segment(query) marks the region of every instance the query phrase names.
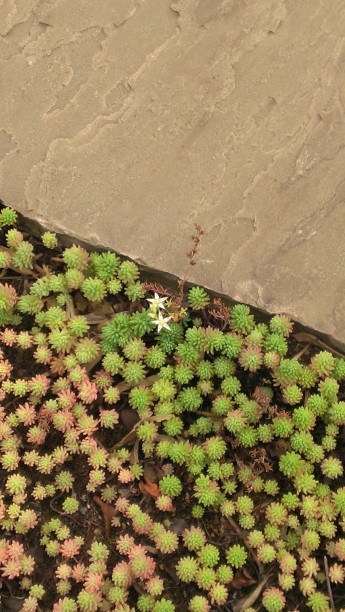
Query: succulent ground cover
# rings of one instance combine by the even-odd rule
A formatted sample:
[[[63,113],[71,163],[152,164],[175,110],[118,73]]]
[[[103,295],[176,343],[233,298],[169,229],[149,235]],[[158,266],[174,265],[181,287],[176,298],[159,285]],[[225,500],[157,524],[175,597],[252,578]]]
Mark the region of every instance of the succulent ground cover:
[[[62,249],[55,235],[45,231],[39,240],[20,229],[15,211],[3,206],[0,212],[0,578],[3,610],[66,612],[108,610],[119,612],[205,612],[212,610],[281,612],[345,610],[345,482],[343,470],[345,409],[344,392],[345,360],[329,351],[296,344],[290,319],[282,315],[273,316],[268,323],[257,322],[246,305],[229,306],[197,287],[173,295],[158,285],[141,283],[136,265],[111,253],[90,253],[76,245]]]

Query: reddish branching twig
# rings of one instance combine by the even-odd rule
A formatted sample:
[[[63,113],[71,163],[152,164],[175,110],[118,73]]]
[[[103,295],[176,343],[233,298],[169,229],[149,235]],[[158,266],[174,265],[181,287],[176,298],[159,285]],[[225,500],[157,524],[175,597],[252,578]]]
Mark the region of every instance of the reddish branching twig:
[[[159,284],[153,282],[149,283],[144,283],[144,290],[152,292],[161,295],[169,297],[171,305],[172,312],[177,312],[181,307],[183,301],[184,295],[184,289],[185,279],[178,279],[178,295],[171,292],[166,288]]]
[[[216,319],[220,319],[224,324],[224,329],[230,323],[231,307],[226,305],[220,298],[215,298],[213,302],[213,308],[209,310],[209,314],[213,316]]]
[[[263,468],[264,472],[269,472],[273,471],[272,463],[267,454],[266,450],[262,448],[258,448],[253,450],[249,453],[253,462],[252,465],[254,471],[256,467]]]
[[[161,295],[165,296],[172,297],[172,295],[166,288],[159,284],[154,282],[147,282],[143,283],[144,290],[147,291],[155,292]]]
[[[198,251],[201,242],[201,238],[205,235],[205,231],[200,225],[195,223],[196,232],[198,232],[194,235],[192,235],[193,246],[191,250],[187,253],[188,260],[190,265],[196,265],[195,257]]]

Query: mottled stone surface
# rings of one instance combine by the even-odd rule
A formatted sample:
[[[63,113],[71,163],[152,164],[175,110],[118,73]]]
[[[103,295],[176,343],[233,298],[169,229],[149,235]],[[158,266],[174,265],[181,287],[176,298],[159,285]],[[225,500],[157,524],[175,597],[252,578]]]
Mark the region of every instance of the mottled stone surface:
[[[296,319],[345,343],[345,263],[344,218],[345,194],[345,5],[343,0],[259,0],[29,0],[1,0],[0,5],[0,82],[0,195],[3,201],[43,224],[104,247],[110,247],[146,265],[172,273],[267,310],[291,313]],[[186,257],[195,222],[207,230],[194,267],[188,265]]]

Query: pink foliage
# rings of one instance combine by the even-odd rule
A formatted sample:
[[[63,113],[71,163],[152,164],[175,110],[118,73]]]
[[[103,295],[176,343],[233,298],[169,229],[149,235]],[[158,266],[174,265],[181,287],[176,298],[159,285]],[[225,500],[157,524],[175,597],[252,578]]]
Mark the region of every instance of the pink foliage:
[[[98,592],[101,588],[104,581],[104,578],[102,574],[94,572],[88,572],[88,573],[84,581],[84,587],[87,591],[92,592]]]
[[[80,419],[78,423],[77,428],[78,433],[81,433],[87,436],[91,436],[96,432],[98,427],[99,421],[90,416],[88,416],[86,422],[82,419]]]
[[[21,564],[19,559],[15,559],[11,560],[8,560],[4,565],[2,568],[2,576],[7,577],[12,580],[14,578],[19,576],[21,572]]]
[[[35,406],[26,402],[24,405],[20,404],[16,411],[16,414],[21,423],[25,426],[28,426],[33,425],[37,417]]]
[[[133,481],[133,476],[130,470],[128,469],[123,468],[119,471],[118,478],[119,482],[124,483],[128,483]]]
[[[129,553],[133,548],[135,544],[134,538],[130,536],[127,534],[124,535],[119,537],[115,545],[116,548],[120,554],[126,554],[128,555]]]
[[[52,612],[64,612],[65,608],[66,609],[65,605],[68,600],[68,598],[63,597],[65,598],[60,598],[53,606]]]
[[[3,501],[1,499],[0,501],[0,520],[2,520],[5,516],[6,511],[6,507]]]
[[[115,504],[115,509],[119,512],[123,514],[127,512],[130,506],[130,505],[127,499],[123,498],[118,498],[118,499]]]
[[[59,411],[54,414],[52,419],[54,424],[55,429],[64,433],[72,428],[74,424],[74,417],[69,409],[65,409]]]
[[[33,444],[42,445],[46,439],[47,433],[46,429],[39,426],[35,426],[30,429],[27,433],[27,441],[31,444]]]
[[[80,550],[80,545],[78,541],[74,538],[71,538],[66,540],[61,544],[60,548],[60,552],[64,558],[73,558],[79,554]]]
[[[79,386],[79,390],[78,397],[86,404],[90,404],[97,399],[97,388],[96,384],[88,380],[86,380],[80,385]]]
[[[103,427],[106,421],[107,417],[111,416],[113,418],[114,424],[117,424],[119,420],[119,416],[118,412],[114,409],[111,409],[107,410],[100,410],[99,414],[100,416],[100,423]]]
[[[39,384],[42,388],[42,391],[38,394],[42,396],[46,394],[48,390],[50,385],[50,378],[44,375],[40,374],[30,379],[29,384],[30,391],[35,392],[34,389],[35,385]]]
[[[160,495],[155,501],[155,503],[158,509],[165,512],[170,512],[174,510],[174,505],[173,507],[172,499],[168,496],[164,495]]]
[[[0,381],[2,381],[6,378],[9,377],[13,369],[13,367],[8,360],[2,360],[0,363]]]
[[[77,582],[81,582],[84,580],[86,572],[86,568],[84,564],[80,563],[76,563],[73,567],[72,571],[72,575],[73,579]]]
[[[117,579],[119,579],[122,585],[128,588],[132,581],[132,577],[129,564],[124,561],[117,563],[113,569],[112,576],[113,581],[116,583]]]
[[[142,580],[146,580],[150,578],[154,573],[156,568],[156,564],[154,560],[145,553],[141,552],[134,552],[130,557],[129,566],[132,574],[134,578],[139,578]],[[139,547],[135,547],[136,550]]]
[[[63,407],[68,409],[72,408],[75,404],[77,400],[76,395],[74,392],[69,389],[61,390],[58,394],[59,405],[63,406]]]
[[[71,566],[66,563],[60,563],[55,572],[56,577],[60,580],[66,580],[71,576],[72,570]]]
[[[5,345],[11,347],[14,343],[15,345],[17,335],[15,331],[13,329],[9,328],[5,328],[1,333],[0,331],[0,341],[4,343]]]

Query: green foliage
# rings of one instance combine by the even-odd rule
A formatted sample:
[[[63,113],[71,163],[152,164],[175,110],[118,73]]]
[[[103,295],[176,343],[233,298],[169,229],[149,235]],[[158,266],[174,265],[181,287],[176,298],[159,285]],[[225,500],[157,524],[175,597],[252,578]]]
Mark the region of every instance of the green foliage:
[[[63,253],[63,259],[68,268],[73,268],[79,270],[83,270],[87,267],[89,259],[89,255],[87,251],[78,245],[72,245],[72,247],[65,249]]]
[[[206,538],[205,534],[201,528],[192,526],[190,529],[185,529],[182,535],[183,539],[185,545],[189,551],[196,551],[202,548],[206,542]]]
[[[144,364],[140,362],[132,362],[128,361],[124,366],[122,370],[124,380],[128,383],[138,383],[142,381],[145,377],[146,371]]]
[[[102,331],[102,336],[103,340],[102,347],[104,354],[115,350],[119,347],[124,347],[131,338],[131,334],[129,322],[129,317],[124,313],[120,313],[114,317],[111,321],[103,326]]]
[[[182,485],[180,480],[175,476],[171,475],[167,475],[162,478],[159,483],[159,488],[163,495],[168,495],[174,497],[180,495],[182,489]]]
[[[22,241],[17,247],[13,249],[12,254],[12,263],[13,267],[17,268],[21,271],[27,269],[33,269],[33,245],[26,241]]]
[[[42,234],[41,239],[43,244],[46,248],[53,249],[57,247],[58,243],[56,235],[57,234],[47,231]]]
[[[329,598],[325,595],[323,593],[315,592],[317,593],[312,593],[308,599],[306,604],[312,611],[313,612],[327,612],[330,610],[329,603]]]
[[[191,289],[188,293],[188,302],[191,308],[195,310],[200,310],[204,308],[210,302],[209,296],[205,290],[201,287],[196,286]]]
[[[204,444],[204,449],[208,458],[212,460],[221,459],[225,455],[227,447],[225,441],[221,438],[219,436],[215,436],[215,437],[207,439]]]
[[[1,241],[0,268],[12,267],[11,284],[0,282],[0,463],[3,474],[3,491],[0,495],[0,573],[25,595],[25,609],[57,607],[61,612],[136,608],[143,611],[169,612],[180,605],[181,585],[186,594],[184,605],[192,612],[228,605],[234,574],[239,578],[257,559],[270,576],[254,605],[273,612],[300,605],[318,612],[330,609],[323,557],[327,553],[333,596],[339,606],[344,582],[345,540],[345,492],[343,463],[345,412],[344,391],[345,361],[326,350],[293,357],[292,322],[284,315],[273,316],[268,324],[258,323],[247,305],[209,307],[210,297],[202,287],[191,288],[185,305],[160,287],[147,293],[135,263],[122,260],[114,253],[89,253],[78,245],[62,250],[54,233],[45,232],[38,248],[38,267],[34,247],[15,226],[16,212],[3,208],[0,212]],[[53,569],[51,584],[40,584],[33,557],[23,552],[41,546]],[[104,537],[102,526],[85,531],[95,520],[97,510],[112,514],[106,525],[111,539]],[[113,542],[118,556],[114,567],[109,541]],[[180,583],[172,586],[168,563]],[[53,261],[42,247],[55,250]],[[230,522],[230,531],[214,531]],[[139,592],[132,588],[134,578]],[[207,533],[199,526],[203,520]]]
[[[220,556],[219,551],[216,546],[211,544],[207,544],[201,548],[198,552],[198,558],[201,565],[208,567],[213,567],[217,565],[219,561]]]
[[[118,277],[120,281],[127,285],[137,280],[139,276],[139,272],[138,268],[134,262],[128,261],[123,261],[118,269]]]
[[[243,546],[237,544],[228,548],[226,554],[226,558],[229,565],[236,569],[241,568],[245,563],[247,559],[247,553]]]
[[[18,299],[17,307],[20,313],[33,315],[39,313],[43,307],[43,301],[38,297],[34,295],[23,295]]]
[[[209,603],[206,597],[199,595],[193,596],[189,603],[189,608],[188,608],[190,612],[209,612],[210,606],[209,608]]]
[[[218,504],[220,500],[220,490],[217,482],[211,479],[207,475],[201,474],[195,481],[194,494],[197,499],[201,505],[206,507],[210,506],[214,506]]]
[[[241,350],[243,344],[243,340],[240,335],[232,333],[228,333],[223,336],[222,350],[222,354],[229,358],[237,358]]]
[[[192,387],[188,388],[184,388],[177,396],[176,401],[176,412],[181,413],[185,411],[195,411],[202,406],[202,398],[198,390]]]
[[[281,590],[273,587],[264,590],[262,602],[265,609],[269,612],[279,612],[284,609],[286,598]]]
[[[255,372],[261,367],[263,360],[263,356],[259,348],[250,346],[243,349],[242,350],[239,357],[239,362],[243,369],[251,372]]]
[[[221,389],[224,394],[229,396],[232,397],[236,396],[240,391],[241,389],[241,384],[239,380],[235,377],[234,376],[231,376],[224,378],[221,384]]]
[[[322,351],[313,357],[311,361],[311,368],[317,375],[322,377],[325,376],[329,376],[333,371],[335,367],[335,359],[331,353],[327,351]]]
[[[269,325],[271,332],[287,337],[291,333],[292,329],[292,323],[290,319],[284,315],[275,315],[270,321]]]
[[[9,207],[3,207],[0,213],[0,226],[3,227],[10,226],[16,224],[18,217],[16,211]]]
[[[243,304],[236,304],[231,310],[231,326],[234,331],[243,334],[249,334],[254,327],[254,316],[250,312],[250,308]]]
[[[93,253],[90,258],[91,264],[95,271],[96,276],[103,281],[109,281],[113,280],[116,273],[120,265],[120,258],[114,253],[108,252],[103,253]]]
[[[100,301],[105,297],[106,293],[106,287],[104,283],[101,279],[97,278],[87,278],[82,282],[81,290],[85,298],[91,302]]]
[[[266,337],[264,345],[265,351],[266,353],[271,352],[278,354],[278,356],[282,357],[286,355],[288,349],[287,342],[285,338],[279,334],[275,333],[271,333]]]
[[[139,338],[150,332],[154,330],[154,324],[149,312],[145,310],[143,311],[134,313],[130,318],[129,325],[130,323],[130,329],[133,337]]]
[[[187,556],[181,558],[178,562],[176,566],[176,571],[177,575],[182,582],[190,583],[194,580],[199,566],[198,565],[197,560],[193,557]]]
[[[171,355],[181,341],[183,337],[183,329],[179,323],[170,323],[170,330],[168,331],[163,329],[160,333],[158,339],[158,343],[161,348],[169,355]]]
[[[79,504],[78,500],[74,498],[70,497],[66,497],[64,501],[62,506],[63,510],[66,514],[73,514],[78,510]]]
[[[282,359],[277,367],[274,372],[274,376],[276,380],[280,385],[284,386],[291,385],[295,384],[298,380],[301,374],[302,368],[300,364],[297,359]]]
[[[94,339],[90,338],[86,338],[79,340],[75,347],[75,355],[79,364],[85,364],[90,362],[95,359],[95,357],[99,354],[100,350],[100,346]]]
[[[146,354],[144,359],[147,366],[152,369],[157,369],[161,368],[164,364],[166,360],[166,356],[163,350],[158,347],[152,347],[147,350]]]
[[[186,365],[195,365],[200,359],[200,348],[196,347],[190,342],[186,342],[178,344],[176,352],[177,357]]]

